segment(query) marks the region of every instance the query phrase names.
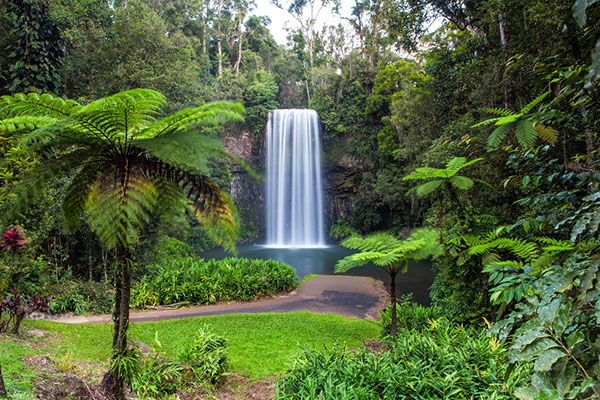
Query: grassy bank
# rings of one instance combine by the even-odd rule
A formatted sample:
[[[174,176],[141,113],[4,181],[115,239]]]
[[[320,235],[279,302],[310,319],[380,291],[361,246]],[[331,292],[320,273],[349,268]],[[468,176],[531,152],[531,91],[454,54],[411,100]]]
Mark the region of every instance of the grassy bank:
[[[263,314],[240,314],[189,318],[157,322],[135,323],[131,325],[130,336],[152,346],[157,335],[166,356],[175,356],[178,347],[187,342],[202,325],[208,324],[214,332],[225,337],[228,342],[227,347],[232,370],[253,380],[281,374],[298,353],[298,348],[308,347],[317,350],[333,346],[335,342],[358,348],[363,341],[378,336],[379,327],[372,322],[330,314],[317,314],[309,312],[293,312],[282,314],[275,313]],[[25,321],[23,332],[35,329],[50,332],[44,339],[31,338],[21,339],[6,335],[0,338],[1,343],[0,358],[7,382],[12,393],[25,395],[31,391],[33,378],[37,374],[34,366],[22,363],[24,358],[44,353],[57,362],[68,358],[77,363],[81,361],[105,364],[109,356],[112,326],[108,324],[86,324],[76,325],[44,321]]]

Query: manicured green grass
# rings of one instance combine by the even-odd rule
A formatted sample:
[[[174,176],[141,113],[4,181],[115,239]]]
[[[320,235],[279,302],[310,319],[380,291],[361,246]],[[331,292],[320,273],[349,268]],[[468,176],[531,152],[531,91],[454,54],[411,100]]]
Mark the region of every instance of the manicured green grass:
[[[207,323],[214,333],[224,336],[228,342],[227,347],[232,370],[254,379],[259,379],[284,372],[297,353],[298,347],[309,347],[317,350],[332,346],[336,342],[352,347],[359,347],[364,340],[377,337],[379,330],[378,325],[372,322],[330,314],[319,314],[304,312],[253,314],[236,314],[190,318],[132,324],[130,328],[130,336],[148,345],[153,346],[156,333],[167,356],[174,357],[177,351],[177,347],[189,341],[199,327]],[[112,326],[107,324],[89,324],[73,325],[44,321],[30,321],[28,325],[41,329],[60,332],[60,346],[66,351],[71,351],[73,358],[94,361],[108,360],[110,349]]]

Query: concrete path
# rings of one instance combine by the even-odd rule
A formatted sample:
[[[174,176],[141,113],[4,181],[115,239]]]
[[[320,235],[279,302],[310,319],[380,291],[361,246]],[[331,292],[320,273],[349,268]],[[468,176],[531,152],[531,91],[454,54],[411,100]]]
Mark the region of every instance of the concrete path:
[[[306,310],[318,313],[333,313],[345,316],[377,320],[379,316],[379,311],[387,305],[387,295],[382,283],[366,277],[320,275],[301,284],[297,290],[284,296],[251,302],[197,306],[186,308],[142,311],[131,311],[130,316],[130,322],[140,322],[166,320],[171,319],[224,314],[247,313],[285,312]],[[72,323],[105,323],[113,321],[110,315],[98,315],[94,316],[62,316],[54,320],[59,322]]]

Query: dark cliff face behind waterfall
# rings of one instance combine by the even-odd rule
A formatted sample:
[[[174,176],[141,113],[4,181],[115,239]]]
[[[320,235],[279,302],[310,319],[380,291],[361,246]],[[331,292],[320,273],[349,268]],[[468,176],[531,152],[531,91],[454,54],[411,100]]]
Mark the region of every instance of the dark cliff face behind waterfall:
[[[230,164],[231,175],[230,196],[234,201],[238,210],[242,224],[253,224],[258,230],[258,237],[264,237],[265,218],[264,211],[264,183],[259,181],[251,176],[242,168],[238,164]],[[260,148],[262,141],[258,142],[247,126],[241,125],[236,129],[232,129],[228,131],[223,139],[224,147],[226,151],[240,158],[259,174],[262,174],[263,164]]]

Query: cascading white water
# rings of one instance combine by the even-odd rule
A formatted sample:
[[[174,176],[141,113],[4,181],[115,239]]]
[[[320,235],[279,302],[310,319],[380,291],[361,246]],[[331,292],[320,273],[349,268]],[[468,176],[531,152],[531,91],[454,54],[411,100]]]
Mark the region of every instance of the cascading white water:
[[[320,142],[320,125],[317,113],[313,110],[290,109],[271,111],[266,131],[266,195],[267,247],[325,247],[321,169]]]

